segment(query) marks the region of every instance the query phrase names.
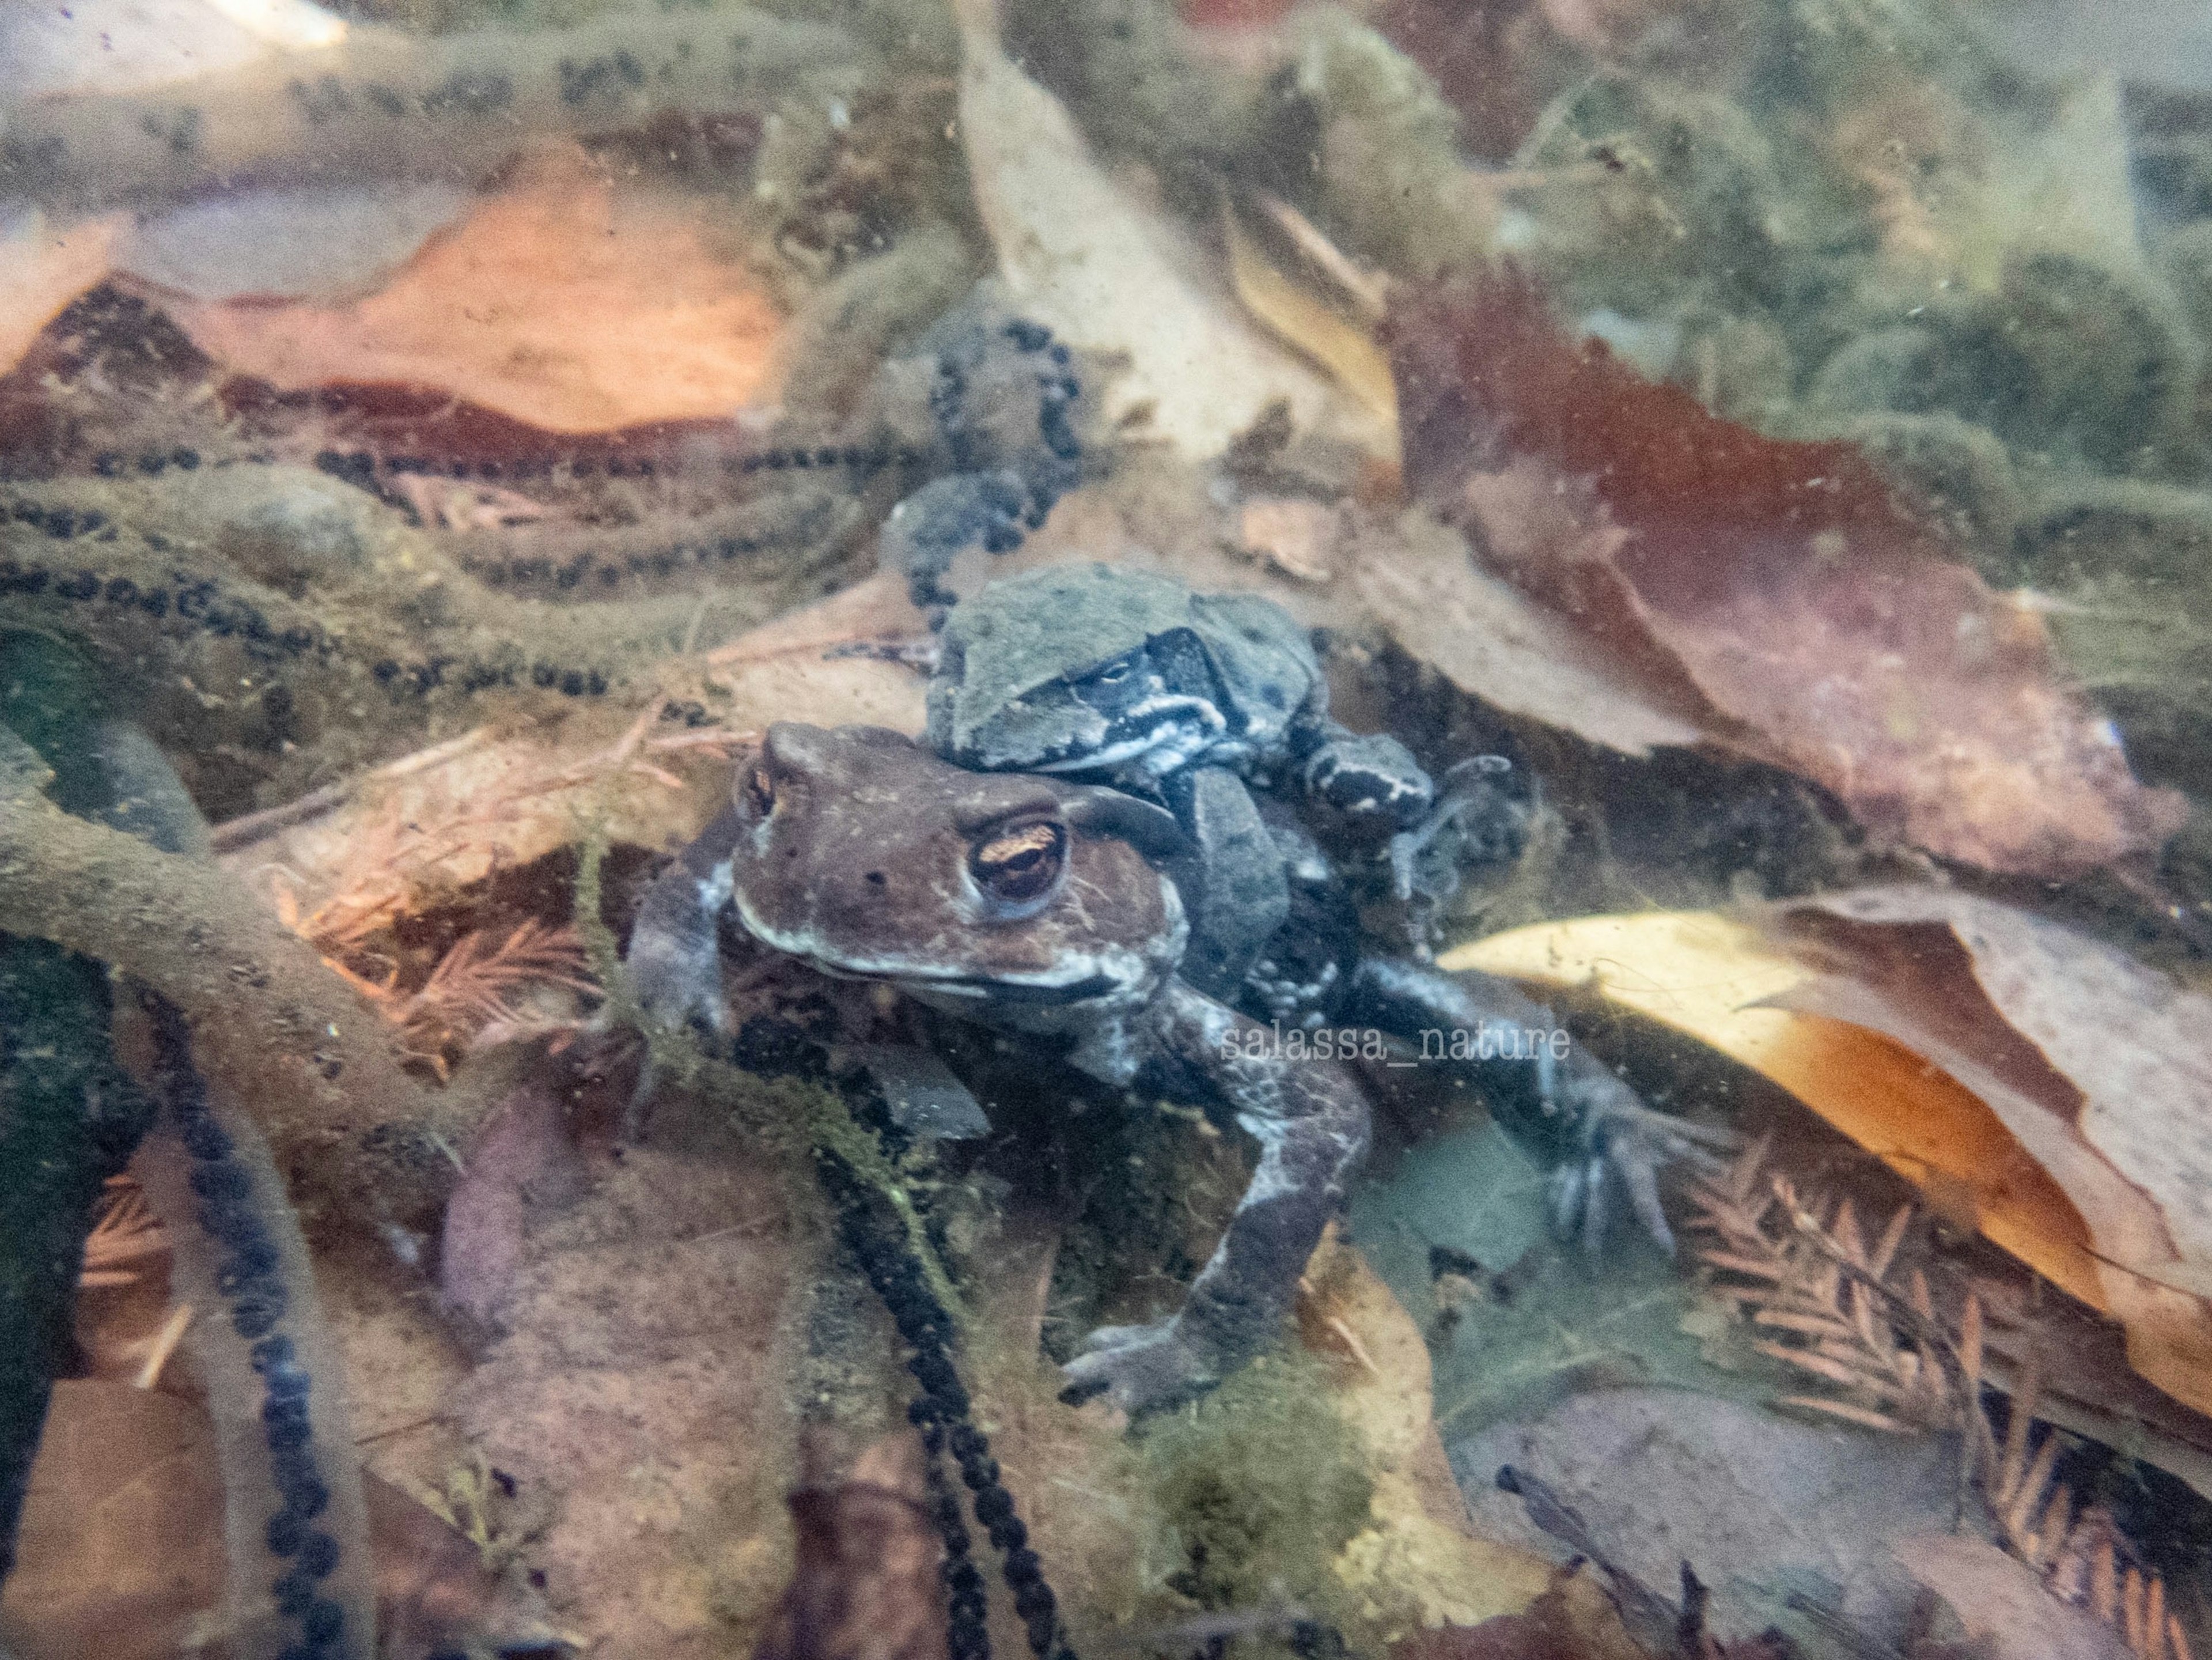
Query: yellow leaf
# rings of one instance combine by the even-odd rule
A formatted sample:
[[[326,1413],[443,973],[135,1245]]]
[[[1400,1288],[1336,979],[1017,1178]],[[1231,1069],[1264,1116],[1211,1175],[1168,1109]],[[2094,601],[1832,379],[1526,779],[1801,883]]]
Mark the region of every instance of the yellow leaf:
[[[1989,1238],[2076,1298],[2103,1312],[2108,1306],[2086,1223],[2057,1183],[2032,1158],[1986,1104],[1953,1078],[1891,1038],[1838,1019],[1764,1005],[1812,981],[1814,972],[1772,948],[1757,930],[1716,913],[1654,913],[1572,919],[1514,930],[1465,946],[1439,959],[1447,970],[1477,970],[1565,989],[1585,990],[1701,1041],[1787,1090],[1826,1122],[1916,1184],[1947,1214],[1970,1207],[1973,1221]]]
[[[1434,1420],[1430,1355],[1420,1329],[1358,1251],[1331,1233],[1312,1257],[1301,1288],[1297,1325],[1308,1349],[1339,1358],[1333,1403],[1364,1445],[1373,1490],[1370,1525],[1347,1542],[1334,1565],[1336,1574],[1380,1622],[1401,1633],[1415,1627],[1463,1627],[1524,1611],[1551,1584],[1548,1564],[1517,1546],[1480,1537],[1470,1523]]]

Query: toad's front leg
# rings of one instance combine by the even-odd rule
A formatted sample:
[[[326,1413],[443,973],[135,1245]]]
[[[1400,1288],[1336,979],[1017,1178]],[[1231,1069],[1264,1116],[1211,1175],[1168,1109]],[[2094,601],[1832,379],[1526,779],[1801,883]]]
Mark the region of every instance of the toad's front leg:
[[[744,823],[733,808],[726,807],[660,875],[647,893],[634,924],[625,964],[633,995],[647,1016],[674,1026],[690,1026],[705,1037],[722,1031],[727,1023],[721,992],[718,919],[731,897],[732,857]]]
[[[1141,1016],[1152,1058],[1139,1077],[1180,1093],[1196,1088],[1227,1104],[1262,1148],[1258,1167],[1224,1233],[1176,1314],[1146,1325],[1101,1329],[1066,1368],[1073,1399],[1103,1394],[1131,1412],[1167,1405],[1212,1385],[1274,1341],[1292,1304],[1299,1279],[1331,1216],[1338,1211],[1370,1140],[1370,1114],[1364,1095],[1349,1068],[1332,1061],[1293,1061],[1279,1054],[1279,1034],[1176,982]]]

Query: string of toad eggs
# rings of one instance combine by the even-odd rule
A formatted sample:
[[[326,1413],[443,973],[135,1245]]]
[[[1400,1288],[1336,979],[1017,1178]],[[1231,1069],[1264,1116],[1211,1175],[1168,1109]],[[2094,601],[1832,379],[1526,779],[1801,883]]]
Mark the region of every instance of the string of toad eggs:
[[[820,1179],[838,1212],[840,1237],[889,1310],[909,1354],[905,1365],[921,1388],[908,1413],[926,1448],[929,1511],[946,1553],[940,1576],[947,1591],[949,1660],[989,1660],[986,1582],[972,1559],[972,1544],[957,1499],[945,1477],[943,1458],[949,1453],[970,1493],[973,1514],[1000,1558],[1001,1571],[1036,1660],[1078,1660],[1058,1620],[1058,1602],[991,1452],[988,1438],[972,1421],[971,1403],[948,1350],[955,1332],[950,1314],[928,1290],[911,1249],[871,1211],[868,1190],[842,1161],[826,1152],[817,1155]]]
[[[192,1064],[189,1029],[180,1011],[163,999],[148,1000],[155,1046],[155,1085],[191,1159],[189,1186],[198,1204],[198,1224],[224,1252],[216,1278],[237,1336],[251,1344],[250,1363],[264,1386],[259,1416],[279,1507],[265,1522],[263,1537],[270,1554],[290,1564],[270,1587],[279,1614],[297,1623],[300,1637],[281,1651],[276,1660],[331,1660],[346,1651],[346,1610],[321,1590],[341,1560],[339,1541],[315,1523],[331,1499],[319,1466],[308,1408],[313,1383],[283,1327],[289,1305],[276,1243],[258,1211],[252,1177],[210,1107],[207,1085]]]
[[[1082,393],[1069,349],[1041,325],[1016,318],[994,331],[1019,354],[1040,361],[1035,380],[1042,461],[1008,468],[1022,458],[995,457],[968,406],[969,379],[955,352],[940,352],[927,398],[956,470],[909,496],[886,532],[901,543],[900,563],[915,603],[939,625],[952,597],[939,583],[957,553],[976,544],[996,555],[1018,548],[1076,479],[1083,453],[1072,411]],[[170,587],[150,587],[99,569],[0,556],[0,593],[136,609],[223,636],[237,634],[273,657],[328,656],[337,643],[317,626],[275,626],[252,602],[225,593],[219,580],[179,575]],[[611,688],[601,669],[536,661],[524,665],[435,657],[423,661],[379,660],[370,669],[377,683],[397,694],[422,695],[444,685],[471,692],[530,683],[569,697],[599,696]],[[920,459],[911,449],[845,447],[769,449],[742,459],[743,472],[845,469],[864,473]],[[31,500],[0,500],[0,516],[86,552],[118,535],[118,527],[98,510],[47,506]],[[378,463],[366,453],[325,452],[314,462],[325,472],[371,489]],[[181,449],[137,457],[136,471],[152,477],[173,467],[188,472],[203,465],[197,452]],[[732,559],[760,549],[753,538],[724,537],[688,551],[701,558]],[[563,588],[580,585],[591,562],[589,556],[542,573]],[[100,477],[118,477],[132,469],[132,458],[105,452],[94,463]],[[446,471],[423,459],[402,457],[386,465],[388,471]],[[632,565],[665,574],[678,561],[666,552]],[[503,569],[507,575],[530,575],[542,562],[523,561]],[[608,464],[649,477],[650,461]],[[157,532],[144,539],[158,553],[169,546]]]
[[[258,1414],[279,1506],[266,1520],[262,1538],[272,1555],[290,1564],[270,1587],[278,1614],[298,1623],[299,1635],[277,1660],[330,1660],[345,1651],[345,1609],[320,1590],[341,1560],[337,1538],[314,1524],[331,1501],[313,1444],[309,1402],[313,1383],[283,1326],[289,1306],[276,1244],[256,1210],[252,1179],[209,1105],[206,1084],[192,1064],[188,1026],[173,1004],[152,1000],[155,1085],[191,1162],[188,1180],[201,1226],[223,1250],[216,1282],[264,1390]],[[833,1154],[819,1158],[820,1176],[839,1213],[841,1237],[892,1316],[921,1392],[908,1409],[928,1456],[929,1513],[945,1544],[949,1660],[990,1660],[987,1592],[958,1500],[945,1481],[941,1460],[949,1452],[970,1493],[974,1517],[1001,1557],[1001,1570],[1036,1660],[1078,1660],[1059,1623],[1057,1600],[981,1429],[947,1348],[954,1329],[950,1314],[928,1291],[911,1250],[890,1238],[869,1210],[866,1189]]]
[[[817,1157],[821,1181],[837,1208],[841,1237],[890,1314],[910,1353],[905,1364],[921,1388],[908,1413],[925,1446],[929,1511],[944,1543],[949,1660],[989,1660],[987,1588],[957,1496],[945,1476],[944,1458],[949,1454],[970,1493],[973,1515],[1000,1559],[1000,1568],[1035,1660],[1078,1660],[1058,1617],[1059,1604],[983,1432],[972,1422],[971,1405],[948,1349],[955,1332],[950,1314],[929,1291],[910,1246],[872,1214],[866,1189],[843,1163],[825,1151]],[[956,362],[942,356],[930,398],[933,413],[963,472],[924,490],[959,493],[946,513],[923,513],[931,533],[914,544],[906,570],[912,598],[939,623],[951,599],[938,582],[959,548],[978,542],[992,555],[1010,551],[1050,512],[1062,483],[1054,469],[1021,480],[1018,489],[997,489],[979,473],[965,407],[967,383]],[[1067,470],[1079,462],[1081,450],[1069,412],[1081,389],[1069,369],[1071,353],[1041,325],[1015,319],[1001,332],[1021,353],[1041,356],[1052,367],[1039,377],[1039,431],[1047,452]]]

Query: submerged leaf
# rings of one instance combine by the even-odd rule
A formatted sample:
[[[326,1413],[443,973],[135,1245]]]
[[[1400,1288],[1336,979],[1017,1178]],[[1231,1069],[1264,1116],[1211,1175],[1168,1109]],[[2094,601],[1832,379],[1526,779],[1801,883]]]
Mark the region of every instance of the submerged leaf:
[[[73,0],[70,5],[14,7],[0,16],[0,58],[11,67],[7,93],[11,99],[148,91],[253,64],[281,51],[308,52],[337,46],[352,31],[346,19],[307,0],[254,0],[253,3],[225,3],[223,0]]]
[[[1712,415],[1682,389],[1645,382],[1596,343],[1576,344],[1557,328],[1526,280],[1505,277],[1430,292],[1400,308],[1392,324],[1407,477],[1419,496],[1473,520],[1480,550],[1500,573],[1646,672],[1691,692],[1706,706],[1711,736],[1747,754],[1793,769],[1832,789],[1874,829],[1990,870],[2052,876],[2078,873],[2154,849],[2181,822],[2179,798],[2136,782],[2112,729],[2057,672],[2039,618],[1990,591],[1894,497],[1879,471],[1850,443],[1778,441]],[[1513,507],[1497,495],[1516,465],[1541,471],[1547,497],[1584,526],[1581,538],[1528,537],[1518,556],[1502,545]]]
[[[1474,1626],[1453,1626],[1412,1633],[1389,1649],[1393,1660],[1646,1660],[1646,1651],[1632,1639],[1608,1600],[1593,1580],[1577,1575],[1540,1596],[1524,1613],[1498,1615]]]
[[[1306,1348],[1335,1358],[1332,1404],[1359,1440],[1373,1488],[1370,1524],[1346,1544],[1334,1564],[1338,1577],[1395,1620],[1412,1616],[1422,1626],[1468,1625],[1524,1609],[1545,1588],[1542,1562],[1522,1550],[1474,1534],[1452,1476],[1433,1413],[1431,1359],[1419,1329],[1358,1251],[1332,1238],[1313,1257],[1302,1286],[1297,1318]]]
[[[219,1600],[226,1571],[222,1529],[222,1492],[211,1427],[204,1411],[173,1396],[109,1381],[64,1380],[57,1383],[25,1507],[17,1563],[0,1603],[0,1639],[20,1660],[57,1660],[96,1653],[111,1660],[162,1660],[179,1651],[194,1615]]]
[[[2074,1296],[2115,1317],[2127,1330],[2129,1360],[2144,1378],[2199,1412],[2212,1408],[2212,1308],[2199,1291],[2212,1258],[2212,1000],[2176,986],[2098,942],[2012,908],[1945,890],[1879,887],[1768,908],[1752,921],[1699,913],[1587,918],[1497,934],[1443,958],[1443,964],[1590,988],[1709,1043],[1786,1088],[1838,1128],[1957,1211],[1963,1198],[1984,1234]]]
[[[1692,746],[1706,738],[1700,704],[1686,701],[1577,628],[1575,621],[1542,605],[1472,558],[1463,540],[1431,519],[1410,512],[1400,520],[1401,536],[1364,538],[1351,570],[1359,597],[1407,652],[1437,670],[1460,689],[1500,708],[1568,731],[1590,742],[1640,758],[1659,746]]]
[[[1106,391],[1107,418],[1133,432],[1164,441],[1192,461],[1213,458],[1281,403],[1301,429],[1338,439],[1378,456],[1394,453],[1395,436],[1384,423],[1249,322],[1170,218],[1099,166],[1060,102],[1007,58],[996,37],[994,0],[961,0],[963,46],[959,125],[980,217],[996,246],[1000,278],[1016,306],[1074,347],[1123,356],[1127,368]]]
[[[541,1599],[516,1576],[497,1572],[475,1542],[398,1487],[364,1471],[363,1486],[376,1560],[379,1651],[386,1660],[421,1660],[461,1652],[531,1653],[563,1650],[568,1646],[545,1618]]]
[[[2104,1305],[2128,1328],[2130,1359],[2147,1378],[2201,1410],[2212,1404],[2212,1306],[2197,1290],[2212,1258],[2212,997],[2183,988],[2108,946],[2027,912],[1948,890],[1869,888],[1776,909],[1772,934],[1817,974],[1784,999],[1792,1006],[1850,1019],[1895,1038],[1975,1092],[2066,1194],[2088,1227]]]
[[[709,250],[699,214],[642,189],[620,191],[574,148],[556,145],[531,158],[510,188],[484,199],[458,227],[428,243],[376,293],[348,306],[175,303],[171,313],[203,350],[234,371],[289,390],[348,383],[386,383],[436,389],[551,431],[580,434],[655,422],[729,416],[741,405],[773,398],[780,311],[741,265]]]
[[[587,1171],[569,1135],[558,1098],[544,1087],[525,1082],[495,1107],[476,1130],[462,1176],[446,1207],[440,1251],[440,1289],[448,1305],[486,1331],[496,1329],[526,1259],[526,1232],[533,1214],[549,1214],[574,1200],[585,1183]]]
[[[240,191],[135,219],[115,256],[117,269],[147,283],[204,301],[292,299],[346,300],[374,290],[434,233],[460,217],[472,204],[468,194],[447,184],[374,184],[337,189],[268,189]]]
[[[939,1574],[940,1541],[928,1508],[921,1445],[912,1432],[902,1432],[868,1447],[841,1484],[799,1488],[788,1496],[798,1538],[793,1578],[779,1602],[754,1660],[945,1660],[947,1622]]]
[[[1788,1591],[1820,1584],[1853,1621],[1886,1637],[1904,1626],[1914,1595],[1909,1578],[1889,1556],[1887,1541],[1945,1526],[1957,1505],[1957,1452],[1935,1438],[1877,1438],[1843,1426],[1784,1418],[1759,1406],[1687,1390],[1634,1387],[1582,1393],[1542,1414],[1454,1442],[1451,1455],[1482,1526],[1513,1540],[1530,1539],[1543,1512],[1495,1486],[1502,1465],[1581,1521],[1584,1537],[1552,1546],[1554,1554],[1587,1548],[1659,1594],[1673,1598],[1681,1560],[1715,1584],[1708,1616],[1716,1636],[1733,1642],[1788,1618]]]
[[[58,1383],[26,1510],[20,1560],[0,1605],[0,1634],[18,1660],[162,1660],[201,1649],[226,1578],[221,1481],[211,1426],[203,1408],[175,1395],[111,1381],[65,1380]],[[378,1588],[380,1654],[398,1660],[507,1645],[531,1651],[558,1646],[534,1599],[487,1570],[476,1548],[395,1487],[365,1477]]]
[[[2130,1650],[2119,1633],[2084,1610],[2069,1606],[2052,1597],[2030,1569],[1983,1541],[1932,1533],[1896,1541],[1892,1548],[1897,1559],[1915,1578],[1948,1603],[1975,1644],[1975,1651],[1998,1660],[2124,1660]]]
[[[1226,208],[1222,217],[1231,278],[1237,297],[1244,307],[1281,338],[1322,366],[1395,435],[1396,393],[1388,356],[1365,330],[1335,310],[1310,289],[1278,269],[1241,223],[1234,208]]]
[[[112,215],[57,225],[37,206],[0,209],[0,374],[14,368],[52,319],[80,294],[96,284],[110,270],[112,245],[127,227],[120,215]]]

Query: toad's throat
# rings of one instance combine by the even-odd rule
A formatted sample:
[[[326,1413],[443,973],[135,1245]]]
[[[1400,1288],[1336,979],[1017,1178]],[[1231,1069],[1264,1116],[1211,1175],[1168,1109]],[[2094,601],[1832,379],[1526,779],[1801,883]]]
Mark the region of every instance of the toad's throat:
[[[1110,998],[1127,989],[1126,981],[1102,971],[1073,980],[1057,980],[1048,976],[1006,977],[930,971],[903,962],[870,963],[848,958],[829,958],[779,945],[775,947],[798,958],[827,977],[887,982],[913,993],[1000,1004],[1040,1006],[1069,1006]]]
[[[749,932],[773,950],[794,958],[828,977],[891,983],[911,992],[978,1002],[1044,1006],[1075,1005],[1121,997],[1145,976],[1139,960],[1115,961],[1120,952],[1089,953],[1047,969],[1001,970],[979,973],[921,961],[903,952],[872,953],[830,946],[813,928],[779,927],[767,920],[739,894],[733,896],[739,917]]]
[[[1205,699],[1188,696],[1163,696],[1151,699],[1110,720],[1100,741],[1086,745],[1079,754],[1041,763],[1036,769],[1046,773],[1101,772],[1118,769],[1139,772],[1156,779],[1168,775],[1217,745],[1228,735],[1228,722],[1213,704]]]

